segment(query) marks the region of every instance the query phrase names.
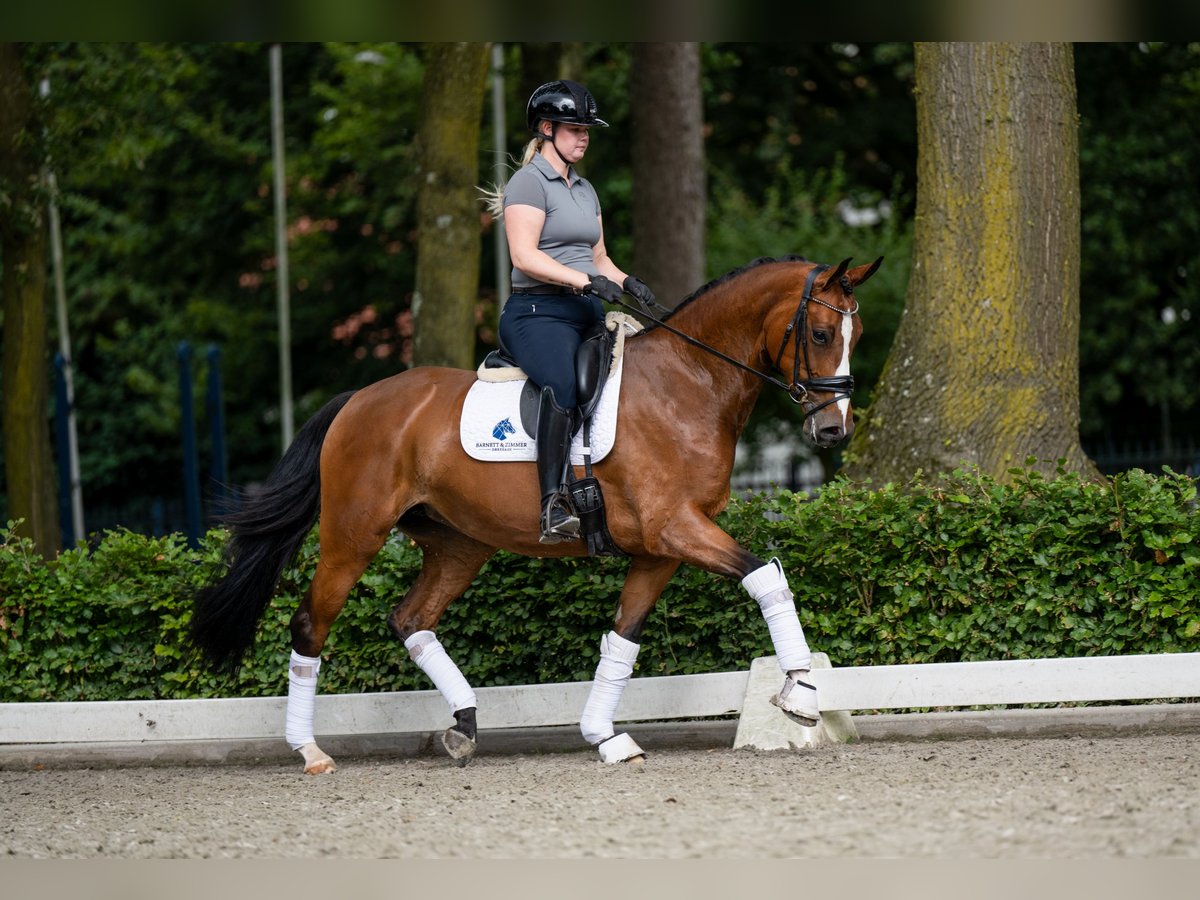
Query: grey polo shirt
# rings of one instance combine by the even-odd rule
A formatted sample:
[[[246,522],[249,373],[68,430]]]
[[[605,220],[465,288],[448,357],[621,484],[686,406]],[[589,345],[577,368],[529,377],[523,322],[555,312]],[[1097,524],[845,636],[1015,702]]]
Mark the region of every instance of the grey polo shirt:
[[[570,187],[542,155],[537,154],[530,163],[516,172],[506,186],[503,202],[505,208],[511,205],[527,205],[545,211],[546,217],[537,247],[559,262],[573,269],[590,275],[598,273],[594,263],[594,247],[601,238],[599,201],[592,185],[569,168]],[[514,292],[544,284],[514,267],[512,271],[512,288]]]

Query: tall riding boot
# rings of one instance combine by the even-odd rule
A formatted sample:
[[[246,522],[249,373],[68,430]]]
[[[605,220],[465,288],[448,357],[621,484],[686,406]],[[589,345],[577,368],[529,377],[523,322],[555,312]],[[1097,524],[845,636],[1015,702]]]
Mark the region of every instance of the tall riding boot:
[[[552,387],[546,386],[541,390],[537,434],[537,465],[542,504],[540,542],[548,544],[579,538],[580,522],[568,503],[564,488],[573,432],[572,412],[557,405]]]

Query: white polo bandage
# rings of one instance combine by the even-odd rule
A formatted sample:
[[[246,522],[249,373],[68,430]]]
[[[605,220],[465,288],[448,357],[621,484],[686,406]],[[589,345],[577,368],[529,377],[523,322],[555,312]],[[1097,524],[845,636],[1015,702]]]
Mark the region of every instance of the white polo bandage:
[[[743,578],[741,584],[759,605],[769,630],[781,670],[785,673],[797,670],[808,670],[811,666],[811,653],[800,624],[792,595],[778,559],[774,557],[770,562]]]
[[[477,706],[476,695],[459,669],[450,658],[432,631],[418,631],[405,640],[404,644],[412,660],[428,676],[450,706],[451,712]]]
[[[580,728],[584,739],[590,744],[595,745],[614,736],[613,720],[624,690],[630,679],[640,645],[623,638],[614,631],[610,631],[601,641],[601,657],[590,692],[581,717]]]
[[[321,661],[319,657],[306,657],[293,650],[290,657],[288,676],[289,685],[285,721],[285,738],[292,750],[297,750],[306,744],[314,743],[313,729],[316,689]]]

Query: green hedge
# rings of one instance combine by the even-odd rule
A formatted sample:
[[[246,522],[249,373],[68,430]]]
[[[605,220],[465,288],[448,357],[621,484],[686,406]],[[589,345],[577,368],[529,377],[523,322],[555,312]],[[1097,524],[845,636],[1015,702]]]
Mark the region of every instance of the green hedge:
[[[1061,472],[1053,479],[1016,469],[1007,485],[970,471],[878,489],[837,481],[811,497],[788,493],[733,501],[719,522],[759,556],[777,555],[785,566],[810,643],[840,666],[966,660],[1195,651],[1200,648],[1200,544],[1194,481],[1178,474],[1132,471],[1095,484]],[[213,677],[184,648],[190,594],[217,566],[224,533],[212,531],[198,552],[187,549],[181,537],[151,538],[122,531],[108,533],[93,551],[69,551],[49,565],[9,528],[0,530],[0,701],[83,700],[283,694],[289,639],[287,622],[315,567],[314,535],[288,570],[263,621],[257,645],[236,679]],[[615,559],[538,561],[501,553],[490,562],[464,598],[451,607],[437,633],[475,686],[591,679],[597,660],[600,635],[610,627],[627,562]],[[637,675],[656,675],[739,670],[772,650],[762,617],[738,584],[685,566],[672,580],[646,627]],[[321,689],[327,693],[430,688],[386,628],[385,618],[420,568],[420,551],[396,533],[355,589],[326,646]]]

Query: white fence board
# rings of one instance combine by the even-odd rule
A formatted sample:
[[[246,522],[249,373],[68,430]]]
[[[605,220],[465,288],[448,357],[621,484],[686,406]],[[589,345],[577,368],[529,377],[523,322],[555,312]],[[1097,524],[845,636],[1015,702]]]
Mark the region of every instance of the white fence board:
[[[0,704],[0,743],[62,743],[281,738],[283,734],[286,697],[256,698]],[[454,722],[443,698],[435,691],[416,691],[317,696],[315,723],[317,735],[355,735],[436,731]],[[620,721],[652,721],[734,714],[741,710],[749,672],[632,679],[617,714]],[[478,688],[478,727],[491,729],[573,724],[579,721],[591,682]]]
[[[822,710],[863,710],[1200,697],[1200,653],[1049,659],[816,669],[811,672]],[[286,701],[284,697],[197,700],[0,704],[0,744],[68,743],[282,738]],[[738,714],[742,709],[749,680],[749,671],[632,679],[617,714],[618,721],[661,721]],[[453,720],[437,691],[318,695],[315,722],[317,735],[395,734],[441,730]],[[480,729],[537,727],[578,723],[591,682],[478,688]]]
[[[1018,660],[814,669],[810,675],[818,691],[818,705],[823,710],[860,710],[1063,702],[1103,701],[1200,697],[1200,653]]]

